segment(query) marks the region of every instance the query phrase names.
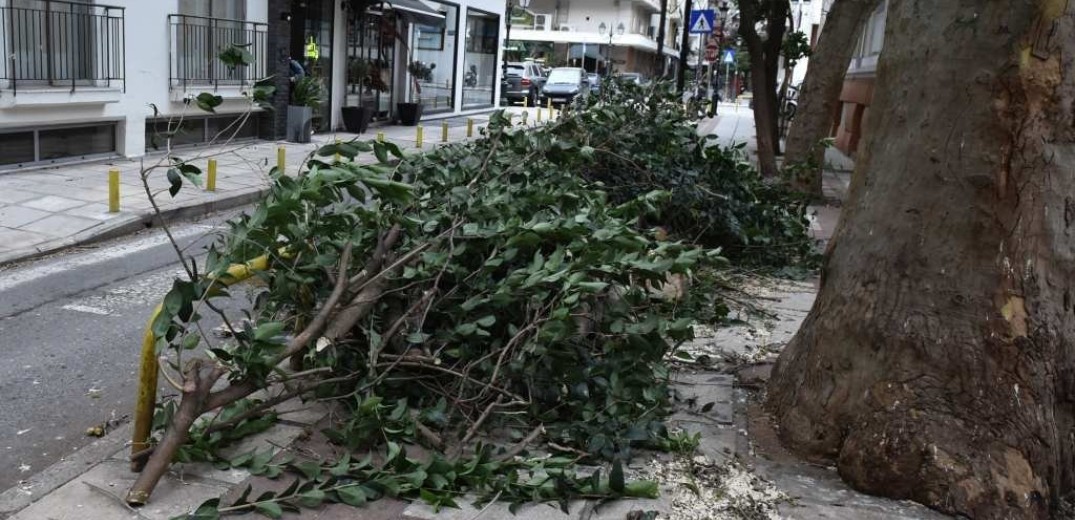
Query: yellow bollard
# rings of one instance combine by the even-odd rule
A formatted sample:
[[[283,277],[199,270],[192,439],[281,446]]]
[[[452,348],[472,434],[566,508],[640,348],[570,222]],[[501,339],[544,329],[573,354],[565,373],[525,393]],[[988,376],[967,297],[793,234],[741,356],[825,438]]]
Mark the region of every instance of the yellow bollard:
[[[447,141],[448,143],[449,133],[449,129],[448,122],[446,121],[442,121],[442,142],[446,143]]]
[[[529,98],[529,96],[525,96],[523,100],[523,106],[524,108],[528,108]]]
[[[139,381],[133,421],[131,449],[132,456],[148,448],[148,443],[156,401],[156,395],[159,367],[156,349],[156,338],[153,332],[153,324],[163,309],[163,304],[158,304],[150,316],[144,333],[141,351]],[[217,278],[207,291],[210,295],[218,294],[224,288],[252,277],[256,272],[268,269],[270,260],[268,255],[262,255],[242,264],[231,264],[224,276]],[[131,461],[132,470],[141,471],[142,461]],[[281,255],[287,255],[281,250]]]
[[[548,113],[547,115],[550,122],[553,120],[553,105],[552,100],[550,97],[547,102],[547,107]]]
[[[207,171],[206,190],[212,192],[216,191],[217,169],[217,163],[216,159],[209,159]]]
[[[536,123],[541,123],[542,121],[542,111],[541,107],[537,107],[536,119]]]
[[[525,127],[527,124],[528,116],[528,112],[526,111],[525,110],[522,114],[522,123]]]
[[[377,135],[377,141],[382,143],[385,142],[385,136],[384,132],[378,132]]]
[[[119,172],[118,168],[111,168],[108,173],[109,203],[109,213],[118,213],[120,210],[120,195]]]
[[[419,124],[416,128],[416,148],[423,148],[423,126]]]
[[[286,167],[286,161],[285,163],[286,155],[286,150],[284,146],[279,146],[277,152],[277,169],[279,174],[284,174]]]
[[[508,113],[507,116],[509,121],[509,125],[514,125],[514,113]]]
[[[341,156],[339,152],[337,151],[334,155],[334,161],[338,163],[339,162],[341,162]],[[340,139],[335,139],[335,144],[338,148],[341,143]]]
[[[467,121],[467,132],[466,134],[467,138],[471,138],[473,135],[474,124],[474,120],[472,118],[468,118]]]

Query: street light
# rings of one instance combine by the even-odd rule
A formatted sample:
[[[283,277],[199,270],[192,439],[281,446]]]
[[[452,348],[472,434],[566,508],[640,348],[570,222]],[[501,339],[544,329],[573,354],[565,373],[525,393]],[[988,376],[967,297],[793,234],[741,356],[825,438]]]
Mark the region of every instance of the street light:
[[[501,83],[506,82],[506,74],[508,63],[507,51],[510,43],[510,33],[512,25],[512,15],[517,1],[519,7],[525,10],[529,7],[531,0],[508,0],[506,19],[506,33],[504,47],[502,54],[502,72]]]
[[[613,37],[614,33],[611,31],[609,26],[603,22],[598,26],[599,34],[604,35],[608,32],[609,43],[608,56],[606,60],[606,77],[611,77],[612,50],[613,48]],[[619,23],[614,34],[621,36],[625,33],[625,27],[623,23]]]

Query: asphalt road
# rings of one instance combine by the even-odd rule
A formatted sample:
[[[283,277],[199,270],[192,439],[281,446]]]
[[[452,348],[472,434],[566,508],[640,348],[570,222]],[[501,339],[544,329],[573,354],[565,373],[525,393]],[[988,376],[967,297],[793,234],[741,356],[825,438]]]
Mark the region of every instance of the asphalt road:
[[[183,273],[177,256],[162,230],[153,229],[128,237],[0,269],[0,470],[0,491],[8,489],[93,441],[86,433],[87,428],[110,421],[127,422],[133,408],[141,336],[150,313],[170,288],[172,278]],[[172,230],[182,248],[198,257],[224,217],[217,215],[199,221],[175,224]],[[157,395],[175,392],[162,386]]]

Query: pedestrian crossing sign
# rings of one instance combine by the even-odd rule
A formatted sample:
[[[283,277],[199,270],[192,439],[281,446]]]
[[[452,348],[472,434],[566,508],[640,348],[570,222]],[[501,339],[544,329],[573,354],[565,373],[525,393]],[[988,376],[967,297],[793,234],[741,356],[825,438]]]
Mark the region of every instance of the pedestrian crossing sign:
[[[711,9],[705,9],[701,10],[691,10],[689,22],[690,34],[708,34],[713,31],[715,16],[715,11]]]

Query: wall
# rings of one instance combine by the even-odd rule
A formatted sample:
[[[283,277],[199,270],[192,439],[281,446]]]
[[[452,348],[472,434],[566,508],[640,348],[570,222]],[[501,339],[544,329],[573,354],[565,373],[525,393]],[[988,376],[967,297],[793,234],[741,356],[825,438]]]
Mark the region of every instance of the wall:
[[[125,64],[126,90],[114,89],[110,94],[94,89],[77,89],[72,94],[68,88],[21,90],[14,97],[10,91],[0,91],[0,107],[7,102],[15,103],[13,108],[0,108],[0,132],[8,129],[107,121],[117,121],[117,153],[129,157],[139,157],[145,154],[145,121],[154,114],[151,104],[156,106],[162,116],[177,116],[182,114],[205,115],[201,110],[172,99],[169,83],[169,62],[170,46],[167,14],[177,13],[178,0],[111,0],[105,3],[125,8]],[[267,0],[247,0],[247,20],[265,21],[267,16]],[[217,109],[218,114],[241,113],[249,105],[241,99],[230,99]],[[105,103],[97,102],[106,94],[110,96]]]

